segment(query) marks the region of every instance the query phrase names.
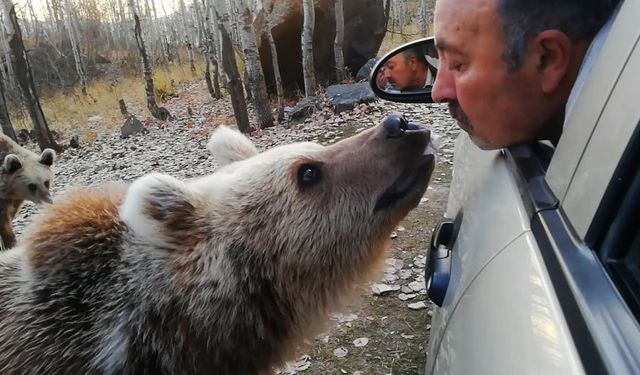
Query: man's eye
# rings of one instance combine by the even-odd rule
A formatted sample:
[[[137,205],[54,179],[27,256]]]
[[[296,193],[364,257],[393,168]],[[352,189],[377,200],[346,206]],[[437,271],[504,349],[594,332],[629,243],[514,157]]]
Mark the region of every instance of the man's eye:
[[[463,65],[461,64],[450,64],[449,66],[449,70],[457,71],[461,71],[463,67]]]

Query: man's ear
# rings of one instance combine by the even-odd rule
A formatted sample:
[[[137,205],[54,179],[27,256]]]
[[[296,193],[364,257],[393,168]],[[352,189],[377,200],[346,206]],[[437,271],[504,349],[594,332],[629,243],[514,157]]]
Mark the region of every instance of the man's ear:
[[[547,94],[553,93],[560,85],[567,74],[570,67],[572,56],[572,42],[566,34],[558,30],[545,30],[534,37],[532,47],[535,56],[540,86],[543,92]]]

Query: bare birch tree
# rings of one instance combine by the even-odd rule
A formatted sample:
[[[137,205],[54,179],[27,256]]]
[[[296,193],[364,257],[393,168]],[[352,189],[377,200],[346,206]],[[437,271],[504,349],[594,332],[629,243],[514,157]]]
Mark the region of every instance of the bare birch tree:
[[[338,83],[344,80],[346,75],[345,71],[343,50],[344,32],[344,17],[343,0],[333,0],[334,10],[335,14],[336,32],[334,43],[334,51],[336,72],[336,76]]]
[[[315,17],[314,0],[303,0],[303,12],[304,16],[303,23],[303,30],[301,38],[302,51],[303,73],[305,92],[305,97],[309,98],[315,96],[316,84],[314,64],[313,53],[313,41]]]
[[[145,83],[145,88],[147,103],[147,107],[154,117],[161,120],[167,120],[170,116],[169,111],[163,107],[158,107],[155,98],[153,77],[151,64],[146,50],[142,33],[140,21],[137,10],[134,5],[134,0],[129,0],[128,3],[131,14],[134,20],[134,32],[139,52],[140,53]]]
[[[272,62],[277,93],[277,118],[278,122],[282,122],[284,119],[284,93],[278,60],[278,54],[272,32],[272,9],[273,3],[271,3],[271,9],[267,10],[266,4],[268,0],[263,0],[263,8],[265,8],[265,17],[267,30],[266,31],[267,36],[272,58]]]
[[[256,35],[253,24],[254,21],[252,13],[246,0],[238,3],[242,6],[241,14],[243,23],[241,30],[241,39],[245,61],[245,68],[247,73],[249,86],[252,92],[252,99],[257,116],[259,127],[263,129],[274,125],[273,116],[267,93],[266,85],[259,54]]]
[[[225,74],[226,86],[229,92],[238,128],[242,133],[250,133],[250,128],[247,107],[239,71],[236,64],[234,51],[230,33],[229,16],[227,5],[224,0],[216,2],[216,12],[220,9],[215,18],[219,20],[218,27],[220,32],[222,61]]]
[[[68,33],[69,38],[71,45],[75,64],[77,73],[79,77],[80,82],[81,90],[84,95],[87,95],[86,88],[87,84],[87,80],[85,72],[80,49],[79,36],[76,29],[73,25],[75,13],[72,9],[70,0],[65,0],[65,14],[66,12],[65,22]]]
[[[420,28],[421,36],[424,37],[427,35],[428,20],[427,17],[427,0],[421,0],[420,7]]]
[[[8,42],[12,57],[17,81],[20,88],[24,104],[28,111],[34,128],[40,149],[52,148],[57,151],[62,151],[62,148],[53,139],[40,104],[26,50],[23,42],[21,30],[19,25],[12,0],[1,0],[2,7],[5,17],[4,27],[8,35]]]
[[[0,36],[0,41],[2,50],[6,52],[2,55],[2,60],[0,63],[4,62],[6,66],[7,74],[7,78],[5,82],[9,83],[8,84],[8,88],[11,89],[15,88],[15,75],[12,62],[11,53],[8,42],[6,33],[2,32]],[[3,11],[1,20],[3,25],[9,21],[7,17]],[[4,74],[4,69],[2,69],[2,70]]]
[[[7,135],[15,141],[17,141],[16,135],[10,119],[6,101],[4,81],[0,80],[0,123],[2,130],[3,134]]]
[[[213,99],[220,99],[222,95],[220,90],[219,79],[218,49],[219,44],[216,36],[218,31],[213,25],[217,25],[218,23],[215,10],[213,6],[213,0],[203,0],[203,4],[206,16],[203,28],[205,40],[205,80],[209,92]],[[214,74],[212,80],[210,69],[210,65],[212,65],[214,69]]]

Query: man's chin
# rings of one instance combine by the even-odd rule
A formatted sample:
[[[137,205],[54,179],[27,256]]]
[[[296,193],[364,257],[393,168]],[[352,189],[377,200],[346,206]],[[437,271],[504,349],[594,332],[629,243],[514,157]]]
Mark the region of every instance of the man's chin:
[[[483,150],[493,150],[497,149],[502,148],[501,146],[497,146],[486,141],[468,132],[470,138],[475,145],[479,148]]]

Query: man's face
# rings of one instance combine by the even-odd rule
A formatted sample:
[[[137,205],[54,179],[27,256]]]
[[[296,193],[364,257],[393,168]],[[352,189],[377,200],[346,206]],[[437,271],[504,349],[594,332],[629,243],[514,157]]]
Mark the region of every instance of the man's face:
[[[404,53],[398,53],[386,62],[384,71],[384,75],[388,82],[395,88],[399,90],[404,90],[410,87],[413,87],[419,72],[417,71],[419,63],[416,58],[412,56],[407,58]],[[424,83],[424,79],[423,77],[422,83]]]
[[[460,127],[468,133],[476,145],[484,149],[495,149],[546,137],[549,125],[550,110],[545,103],[545,98],[536,82],[537,69],[534,59],[525,57],[521,66],[512,71],[503,59],[504,39],[497,16],[496,7],[497,0],[437,0],[434,17],[435,38],[440,58],[440,66],[432,92],[433,99],[438,102],[449,102],[451,115],[457,120]]]

